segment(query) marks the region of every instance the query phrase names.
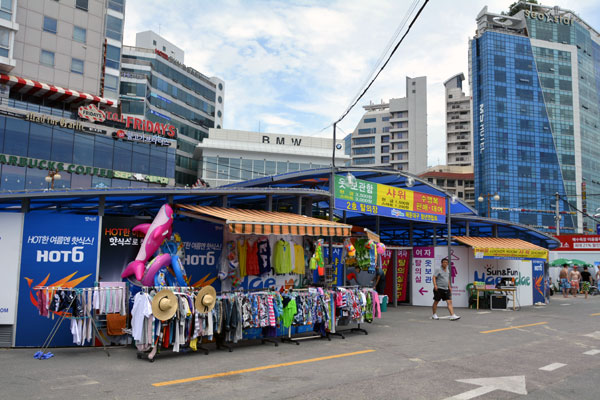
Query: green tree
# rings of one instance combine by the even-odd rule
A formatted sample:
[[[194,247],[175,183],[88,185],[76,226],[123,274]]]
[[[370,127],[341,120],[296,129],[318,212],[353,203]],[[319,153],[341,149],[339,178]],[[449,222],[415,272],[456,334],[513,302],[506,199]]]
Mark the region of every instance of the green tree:
[[[509,7],[508,16],[512,16],[518,13],[519,11],[529,9],[529,5],[532,4],[538,5],[539,4],[537,0],[528,0],[524,1],[519,1],[512,3]]]

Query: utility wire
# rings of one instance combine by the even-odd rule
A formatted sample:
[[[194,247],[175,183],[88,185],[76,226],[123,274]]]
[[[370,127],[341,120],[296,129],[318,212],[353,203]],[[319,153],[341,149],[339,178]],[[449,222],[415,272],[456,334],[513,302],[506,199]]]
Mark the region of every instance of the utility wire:
[[[592,216],[587,213],[580,210],[575,206],[571,204],[568,200],[565,199],[561,196],[558,197],[562,200],[567,204],[573,209],[582,214],[582,215],[587,217],[598,223],[600,223],[600,220],[599,220]]]
[[[429,0],[425,0],[425,1],[409,25],[406,31],[389,55],[384,63],[375,75],[367,86],[362,92],[346,110],[339,119],[332,124],[323,129],[326,129],[330,126],[338,123],[342,121],[360,100],[366,93],[370,88],[381,73],[385,68],[407,35],[427,4],[428,4]]]

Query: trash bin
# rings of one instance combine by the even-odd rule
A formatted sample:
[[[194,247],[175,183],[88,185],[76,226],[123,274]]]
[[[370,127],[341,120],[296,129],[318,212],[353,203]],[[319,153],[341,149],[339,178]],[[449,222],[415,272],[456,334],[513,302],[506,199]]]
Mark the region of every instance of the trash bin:
[[[382,313],[387,311],[388,297],[387,295],[383,295],[379,296],[380,300],[380,305]]]

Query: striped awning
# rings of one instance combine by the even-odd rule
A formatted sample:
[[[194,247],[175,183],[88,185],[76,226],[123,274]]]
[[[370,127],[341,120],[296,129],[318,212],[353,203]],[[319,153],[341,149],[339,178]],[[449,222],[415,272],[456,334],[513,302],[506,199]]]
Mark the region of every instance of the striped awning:
[[[11,91],[38,97],[45,97],[53,101],[69,103],[90,103],[101,104],[112,107],[116,107],[116,103],[112,100],[93,95],[43,83],[11,75],[0,74],[0,84],[5,84],[11,87]]]
[[[204,206],[176,205],[179,214],[221,223],[225,225],[231,233],[242,234],[275,235],[327,236],[350,236],[352,226],[345,224],[330,221],[301,215],[281,212],[276,212]]]
[[[520,239],[502,238],[453,236],[452,239],[465,244],[473,248],[475,258],[500,259],[547,259],[548,255],[548,250],[544,248],[525,241]]]

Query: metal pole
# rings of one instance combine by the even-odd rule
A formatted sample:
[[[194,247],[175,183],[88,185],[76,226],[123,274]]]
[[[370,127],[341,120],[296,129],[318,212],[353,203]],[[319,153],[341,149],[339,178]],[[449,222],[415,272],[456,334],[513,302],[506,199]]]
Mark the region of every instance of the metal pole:
[[[555,193],[556,198],[555,207],[555,215],[556,231],[556,235],[560,235],[560,222],[559,203],[559,199],[560,197],[558,192]]]
[[[331,174],[329,182],[330,195],[329,202],[329,220],[333,221],[333,217],[335,197],[335,161],[336,139],[336,122],[333,125],[333,136],[332,153],[331,170]],[[329,237],[328,246],[329,244],[328,264],[332,264],[333,242],[332,237]]]
[[[450,274],[450,280],[449,284],[451,285],[452,281],[452,270],[451,247],[451,200],[450,196],[447,196],[447,250],[448,266]]]
[[[487,217],[490,218],[491,218],[491,194],[487,194],[487,207],[488,205],[487,212]]]

